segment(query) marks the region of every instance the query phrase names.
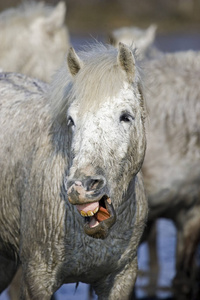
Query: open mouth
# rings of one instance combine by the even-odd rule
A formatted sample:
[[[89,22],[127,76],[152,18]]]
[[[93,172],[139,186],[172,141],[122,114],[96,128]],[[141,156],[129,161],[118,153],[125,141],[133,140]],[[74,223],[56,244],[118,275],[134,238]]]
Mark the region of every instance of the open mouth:
[[[116,214],[114,209],[110,198],[106,195],[105,195],[98,201],[81,205],[76,205],[77,209],[84,219],[85,217],[85,221],[84,230],[86,234],[95,238],[104,239],[106,238],[109,232],[110,227],[115,223],[116,219]]]

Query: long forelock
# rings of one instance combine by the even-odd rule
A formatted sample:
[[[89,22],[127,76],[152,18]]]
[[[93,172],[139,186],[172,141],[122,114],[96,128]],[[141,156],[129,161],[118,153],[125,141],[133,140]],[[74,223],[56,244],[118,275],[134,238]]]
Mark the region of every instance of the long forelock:
[[[115,97],[123,87],[126,78],[124,73],[119,66],[117,62],[117,49],[109,46],[105,46],[101,44],[97,44],[89,51],[84,51],[79,53],[79,57],[82,59],[84,67],[78,73],[74,83],[73,90],[73,97],[78,99],[80,102],[82,112],[93,108],[95,109],[107,99],[111,99]]]
[[[65,64],[56,74],[52,83],[49,96],[51,104],[52,113],[54,119],[58,119],[62,122],[65,117],[66,110],[75,98],[79,102],[80,110],[82,113],[89,110],[98,108],[106,99],[115,97],[124,86],[124,82],[126,81],[126,76],[122,69],[119,66],[117,62],[117,56],[118,52],[116,48],[98,43],[90,45],[82,51],[81,50],[78,54],[84,65],[73,79],[71,76]],[[140,81],[138,69],[137,68],[135,81]]]

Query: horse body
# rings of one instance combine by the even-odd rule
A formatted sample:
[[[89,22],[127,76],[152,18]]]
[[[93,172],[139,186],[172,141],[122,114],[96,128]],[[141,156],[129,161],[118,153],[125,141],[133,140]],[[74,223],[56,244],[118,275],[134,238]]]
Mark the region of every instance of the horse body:
[[[147,213],[147,204],[141,176],[139,172],[144,158],[145,144],[144,118],[145,114],[140,78],[133,54],[126,46],[120,45],[119,50],[98,45],[97,47],[77,55],[72,48],[68,54],[68,71],[65,66],[58,72],[51,87],[20,75],[12,74],[1,75],[0,81],[1,101],[1,168],[2,172],[1,177],[0,248],[1,278],[5,278],[0,283],[1,292],[9,284],[16,271],[18,265],[22,265],[22,278],[21,299],[50,299],[51,295],[64,283],[81,281],[91,283],[100,299],[128,299],[137,274],[137,249],[143,230]]]
[[[147,99],[149,115],[148,130],[148,148],[144,164],[144,179],[149,199],[149,220],[150,222],[156,218],[163,217],[173,220],[177,230],[176,276],[173,285],[174,292],[176,299],[191,299],[191,294],[194,290],[193,285],[195,281],[194,276],[194,267],[195,255],[200,237],[200,173],[199,169],[200,153],[200,145],[199,141],[200,125],[199,121],[200,117],[199,101],[200,97],[198,78],[199,78],[200,54],[196,52],[189,51],[187,52],[178,52],[174,54],[165,54],[161,59],[149,61],[146,66],[149,71],[148,82],[148,88]]]

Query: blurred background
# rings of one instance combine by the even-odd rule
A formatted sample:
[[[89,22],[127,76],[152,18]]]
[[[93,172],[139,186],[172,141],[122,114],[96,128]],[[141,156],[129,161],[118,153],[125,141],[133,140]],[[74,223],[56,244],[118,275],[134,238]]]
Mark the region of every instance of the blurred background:
[[[90,42],[95,39],[106,42],[109,33],[118,28],[126,26],[135,26],[146,29],[152,24],[157,25],[157,32],[155,40],[155,44],[158,49],[165,52],[169,51],[190,50],[200,50],[200,0],[83,0],[65,0],[67,7],[66,22],[69,32],[71,43],[75,48],[79,48],[83,44]],[[171,299],[171,292],[170,288],[172,279],[175,271],[175,262],[174,258],[175,254],[176,236],[175,229],[171,221],[161,219],[158,223],[158,239],[157,243],[160,268],[159,272],[158,283],[159,288],[157,292],[156,299]],[[148,273],[148,252],[147,246],[144,242],[139,249],[139,263],[140,275],[137,280],[136,291],[137,299],[147,299]],[[66,299],[87,300],[89,287],[81,283],[76,291],[75,285],[69,285],[64,285],[56,294],[56,300],[62,300]],[[19,5],[23,1],[14,0],[0,1],[0,11]],[[52,5],[56,5],[60,1],[54,0],[42,1]],[[5,291],[0,297],[1,300],[8,299]]]
[[[66,23],[73,42],[73,38],[79,36],[87,38],[93,37],[99,39],[103,39],[110,32],[114,29],[124,26],[136,26],[142,28],[146,28],[151,24],[157,24],[157,38],[156,42],[161,49],[161,50],[166,51],[182,50],[182,46],[187,49],[191,48],[200,49],[200,0],[115,0],[65,0],[67,7]],[[13,6],[16,6],[23,1],[15,0],[8,0],[6,1],[0,0],[0,11]],[[57,4],[60,1],[54,0],[50,0],[46,1],[42,1],[53,5]],[[170,33],[174,41],[170,44],[168,37]],[[176,45],[179,41],[180,45]]]
[[[200,25],[200,0],[121,0],[65,0],[68,9],[67,14],[67,24],[72,34],[84,34],[88,33],[95,34],[98,32],[105,33],[117,27],[134,25],[141,27],[147,27],[151,23],[157,23],[159,33],[175,31],[183,32],[199,31]],[[0,0],[0,9],[1,11],[9,7],[15,6],[22,2],[18,0],[8,0],[6,1]],[[55,0],[42,1],[54,5],[59,2]]]

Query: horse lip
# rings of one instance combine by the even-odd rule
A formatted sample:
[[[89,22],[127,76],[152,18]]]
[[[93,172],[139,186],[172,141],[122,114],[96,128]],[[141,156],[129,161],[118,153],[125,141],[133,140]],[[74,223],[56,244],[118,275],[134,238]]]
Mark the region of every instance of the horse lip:
[[[111,201],[110,198],[108,198],[104,200],[106,207],[110,215],[110,216],[108,219],[101,221],[98,225],[94,227],[90,227],[89,224],[90,223],[86,221],[84,228],[85,233],[90,236],[97,239],[104,239],[108,236],[109,232],[109,229],[113,226],[116,221],[116,213],[113,206]]]
[[[72,187],[69,191],[68,189],[68,199],[70,203],[74,205],[78,205],[100,201],[104,195],[104,194],[106,190],[104,189],[100,191],[94,191],[96,192],[91,191],[87,192],[88,191],[83,190],[84,195],[80,195],[80,193]]]

